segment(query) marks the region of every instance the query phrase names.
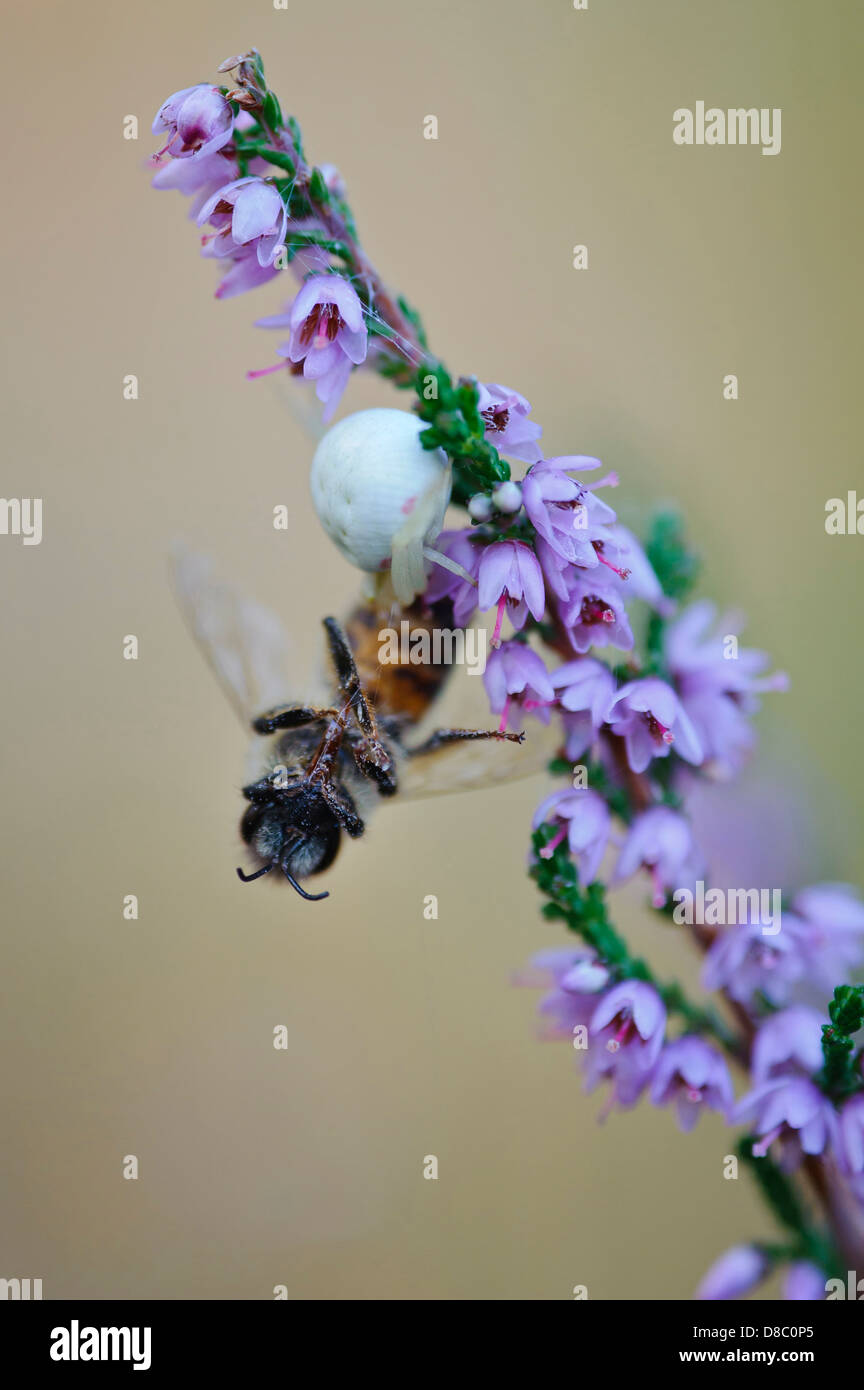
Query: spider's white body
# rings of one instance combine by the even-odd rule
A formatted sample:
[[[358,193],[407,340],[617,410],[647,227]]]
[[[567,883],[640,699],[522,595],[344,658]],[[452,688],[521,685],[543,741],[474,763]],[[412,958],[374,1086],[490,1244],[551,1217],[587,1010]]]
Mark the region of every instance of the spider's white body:
[[[324,435],[315,451],[310,478],[313,502],[324,529],[348,561],[365,572],[376,573],[391,569],[394,590],[401,603],[410,603],[425,586],[423,547],[432,543],[442,528],[451,488],[450,465],[442,449],[424,450],[419,437],[425,426],[416,416],[400,410],[377,408],[358,412],[339,422]]]

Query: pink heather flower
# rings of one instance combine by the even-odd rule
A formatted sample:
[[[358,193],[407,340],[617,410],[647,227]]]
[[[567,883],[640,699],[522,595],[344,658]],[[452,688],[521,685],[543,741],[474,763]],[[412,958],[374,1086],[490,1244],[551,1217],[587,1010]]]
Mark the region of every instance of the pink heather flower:
[[[366,359],[368,339],[362,304],[352,285],[338,274],[313,276],[305,282],[296,297],[289,313],[283,316],[283,325],[290,328],[290,340],[278,348],[278,353],[294,364],[302,362],[304,379],[315,382],[318,399],[325,405],[323,420],[329,421],[336,409],[353,367]],[[261,322],[267,326],[280,326],[276,317]]]
[[[250,254],[254,250],[261,268],[271,266],[284,242],[287,225],[287,212],[281,196],[275,185],[257,177],[248,176],[234,181],[214,193],[201,209],[197,219],[199,225],[209,222],[218,230],[205,241],[203,255],[219,258]]]
[[[557,833],[546,847],[540,851],[541,857],[549,858],[556,846],[566,837],[570,851],[578,868],[580,882],[586,886],[595,880],[609,840],[611,825],[610,811],[604,800],[597,792],[587,789],[567,789],[552,793],[542,801],[536,811],[532,823],[534,829],[549,821],[558,826]]]
[[[554,986],[540,1001],[538,1012],[543,1020],[542,1037],[546,1040],[558,1040],[571,1037],[577,1026],[587,1027],[601,992],[608,984],[608,972],[591,949],[566,947],[546,950],[535,955],[530,962],[533,970],[546,978],[543,982]]]
[[[507,729],[513,703],[537,710],[537,717],[548,723],[548,706],[554,703],[555,693],[543,660],[525,644],[515,641],[510,641],[493,650],[488,657],[483,679],[491,710],[501,714],[500,729],[503,733]]]
[[[797,1261],[789,1265],[782,1287],[782,1298],[786,1301],[820,1301],[826,1298],[826,1280],[824,1272],[808,1261]]]
[[[797,1004],[770,1015],[760,1024],[753,1043],[751,1065],[753,1079],[758,1084],[776,1076],[797,1069],[811,1075],[822,1066],[821,1028],[826,1019],[814,1009]]]
[[[518,393],[496,383],[478,384],[478,409],[485,426],[485,438],[501,453],[531,464],[540,458],[540,450],[536,442],[542,434],[542,427],[528,418],[531,408],[527,400]]]
[[[864,1171],[864,1093],[859,1092],[846,1101],[839,1114],[839,1141],[838,1148],[841,1164],[846,1173],[852,1175],[861,1175]]]
[[[539,981],[541,985],[553,984],[562,988],[595,995],[592,1007],[596,1007],[597,1000],[596,995],[608,984],[609,972],[600,962],[594,950],[586,946],[565,945],[548,948],[534,954],[529,961],[530,970],[540,977]],[[534,978],[522,976],[517,983],[535,984]]]
[[[593,1092],[599,1084],[607,1080],[610,1084],[609,1095],[597,1118],[603,1123],[615,1106],[625,1110],[632,1108],[642,1096],[650,1082],[651,1074],[650,1068],[645,1069],[635,1061],[632,1055],[625,1050],[613,1053],[602,1047],[590,1047],[584,1064],[585,1088],[587,1093]]]
[[[766,677],[759,674],[768,663],[768,655],[755,649],[741,648],[735,653],[739,621],[731,617],[722,618],[717,625],[722,631],[710,636],[708,631],[715,619],[715,607],[707,601],[700,601],[687,608],[681,616],[667,628],[664,643],[665,656],[683,704],[703,745],[706,760],[719,775],[729,776],[738,771],[756,741],[749,719],[759,707],[758,695],[768,690],[786,690],[789,680],[782,671]]]
[[[798,892],[793,903],[794,909],[809,922],[824,929],[827,937],[833,932],[848,933],[857,936],[864,932],[864,906],[854,887],[845,883],[822,883],[802,889]]]
[[[839,883],[823,883],[803,889],[793,898],[792,907],[795,916],[790,919],[796,930],[807,965],[808,978],[820,988],[830,993],[838,981],[846,978],[864,962],[864,906],[850,885]]]
[[[270,281],[279,273],[279,269],[275,264],[261,265],[255,245],[246,248],[241,248],[230,260],[222,262],[229,266],[215,293],[215,297],[220,300],[230,298],[258,287]]]
[[[176,190],[187,196],[195,194],[190,204],[188,216],[194,220],[206,202],[225,185],[237,178],[238,171],[235,159],[222,150],[192,159],[170,159],[157,167],[150,185],[157,190]],[[262,171],[267,169],[265,161],[256,159],[249,168],[254,172],[260,171],[252,166],[259,166]]]
[[[322,163],[318,168],[323,177],[327,190],[338,199],[344,199],[348,193],[345,181],[339,169],[331,163]]]
[[[686,1036],[669,1043],[663,1048],[655,1068],[651,1088],[651,1100],[656,1106],[675,1101],[679,1127],[686,1132],[693,1129],[705,1107],[719,1111],[726,1119],[734,1101],[733,1089],[726,1063],[720,1054],[699,1037]]]
[[[478,597],[477,574],[484,547],[473,538],[477,534],[470,528],[463,530],[441,532],[435,541],[434,550],[446,556],[457,564],[474,582],[440,564],[433,565],[424,598],[427,604],[433,604],[448,597],[453,603],[453,622],[460,627],[466,627],[470,622],[477,608]]]
[[[715,620],[715,606],[707,600],[692,603],[666,630],[664,646],[667,662],[682,690],[689,694],[704,690],[747,696],[770,690],[786,688],[787,679],[782,672],[766,677],[758,675],[769,662],[767,654],[756,649],[740,648],[737,655],[732,655],[736,644],[728,643],[728,637],[736,637],[741,620],[728,614],[714,625],[720,630],[710,635],[708,630]]]
[[[666,1020],[666,1009],[654,986],[638,980],[627,980],[613,987],[603,996],[591,1019],[589,1031],[614,1059],[625,1059],[639,1072],[648,1073],[656,1062],[663,1045]]]
[[[560,599],[567,600],[569,596],[567,577],[572,574],[572,566],[570,561],[563,558],[540,534],[535,532],[534,542],[535,550],[543,571],[547,588]]]
[[[727,927],[718,933],[705,958],[702,974],[703,986],[709,990],[724,989],[736,1002],[748,1004],[757,993],[764,993],[773,1004],[782,1005],[788,1001],[793,988],[805,973],[805,960],[793,926],[791,914],[784,911],[781,931],[775,935],[765,935],[759,923]]]
[[[310,232],[318,232],[322,230],[320,222],[315,217],[289,218],[286,223],[285,244],[293,252],[289,264],[290,271],[301,286],[310,275],[321,275],[329,272],[330,256],[321,246],[294,239]],[[289,301],[283,313],[256,320],[256,326],[260,327],[280,329],[290,326],[290,316],[291,302]],[[254,160],[249,164],[249,171],[266,173],[269,169],[265,161]]]
[[[607,527],[616,520],[614,510],[566,474],[566,465],[588,468],[600,466],[598,460],[578,458],[574,456],[540,461],[529,470],[522,482],[522,501],[529,519],[537,532],[560,560],[593,570],[600,562],[593,542],[608,540]]]
[[[796,1077],[779,1077],[754,1088],[734,1107],[732,1122],[751,1122],[760,1139],[753,1149],[754,1156],[762,1158],[774,1141],[782,1137],[786,1142],[787,1156],[790,1152],[814,1155],[822,1154],[829,1145],[836,1146],[838,1131],[836,1116],[832,1103],[809,1079]]]
[[[633,635],[619,588],[615,588],[611,581],[591,576],[582,577],[574,569],[570,574],[576,576],[568,586],[568,600],[561,605],[560,612],[570,643],[576,652],[584,653],[593,647],[614,646],[621,650],[631,650],[634,644]]]
[[[153,122],[152,131],[155,135],[166,131],[170,138],[158,155],[168,152],[175,158],[184,159],[194,158],[201,159],[222,148],[232,137],[234,120],[232,108],[222,93],[208,83],[177,91],[163,104]]]
[[[478,606],[482,612],[497,604],[498,609],[492,641],[493,647],[498,645],[505,607],[509,606],[510,621],[516,630],[523,628],[529,611],[538,622],[545,612],[545,594],[542,571],[536,556],[529,546],[520,541],[502,541],[485,547],[481,553],[478,574]]]
[[[655,676],[628,682],[619,691],[610,708],[607,719],[614,733],[624,738],[629,766],[638,774],[646,769],[653,757],[666,757],[672,744],[679,756],[696,765],[702,761],[702,748],[696,733],[677,696],[670,686]]]
[[[660,583],[641,545],[633,533],[619,523],[608,527],[606,538],[594,542],[599,561],[607,566],[620,580],[625,597],[641,599],[666,617],[674,610],[674,604],[664,596]]]
[[[591,658],[584,657],[563,665],[550,674],[564,715],[563,720],[566,732],[566,757],[576,759],[593,743],[600,727],[604,721],[616,689],[614,676],[607,666]]]
[[[739,1298],[753,1289],[765,1278],[771,1267],[767,1257],[754,1246],[740,1245],[731,1248],[718,1258],[710,1267],[696,1291],[695,1299],[703,1301],[726,1301]]]
[[[735,699],[722,693],[704,692],[681,697],[682,706],[690,719],[704,752],[705,770],[716,778],[726,780],[735,775],[745,763],[756,743],[756,734],[750,722]]]
[[[654,888],[653,903],[656,908],[662,908],[668,893],[677,888],[691,887],[696,881],[701,867],[689,823],[682,815],[666,806],[655,806],[636,816],[630,828],[618,859],[613,879],[616,884],[629,878],[642,867],[650,869]]]

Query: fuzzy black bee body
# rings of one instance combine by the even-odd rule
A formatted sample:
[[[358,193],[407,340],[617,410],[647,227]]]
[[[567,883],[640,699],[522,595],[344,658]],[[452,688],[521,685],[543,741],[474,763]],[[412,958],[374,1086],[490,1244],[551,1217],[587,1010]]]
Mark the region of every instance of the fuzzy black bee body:
[[[450,679],[451,667],[438,662],[407,666],[382,666],[376,657],[382,616],[368,603],[355,608],[344,629],[330,616],[323,621],[334,673],[329,705],[282,704],[258,714],[267,699],[278,697],[293,684],[285,631],[273,612],[245,599],[236,589],[212,580],[208,560],[181,549],[177,556],[175,573],[178,598],[195,637],[242,721],[256,733],[253,779],[242,790],[248,803],[240,824],[241,837],[254,857],[254,871],[236,870],[245,883],[277,871],[304,899],[319,900],[328,893],[309,894],[300,882],[330,868],[345,836],[359,838],[379,798],[466,789],[524,775],[544,765],[551,752],[540,748],[532,759],[519,750],[517,765],[497,753],[492,767],[475,757],[435,773],[439,750],[473,740],[520,745],[525,735],[496,730],[457,727],[438,729],[410,748],[406,740]],[[416,628],[452,623],[452,612],[417,605],[399,612]]]

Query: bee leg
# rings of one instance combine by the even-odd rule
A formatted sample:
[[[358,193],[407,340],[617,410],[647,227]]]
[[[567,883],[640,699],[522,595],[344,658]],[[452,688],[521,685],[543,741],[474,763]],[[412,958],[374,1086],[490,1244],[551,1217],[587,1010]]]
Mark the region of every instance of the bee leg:
[[[263,777],[258,782],[248,785],[242,789],[242,794],[246,799],[255,804],[263,804],[272,800],[276,789],[270,777]]]
[[[378,740],[362,739],[350,744],[352,754],[358,770],[363,776],[377,783],[379,794],[383,796],[394,795],[397,790],[396,772],[393,760],[385,744]]]
[[[255,732],[263,735],[270,734],[279,730],[296,728],[320,721],[326,721],[336,717],[337,711],[333,709],[321,709],[304,706],[291,706],[283,708],[278,707],[261,715],[252,721],[252,727]]]
[[[319,785],[320,792],[335,818],[352,838],[357,838],[364,833],[365,825],[354,809],[353,804],[346,796],[338,791],[332,782],[325,782]]]
[[[449,728],[436,730],[427,740],[416,748],[407,750],[409,757],[422,756],[433,752],[449,744],[461,741],[482,740],[512,741],[521,744],[525,737],[524,732],[516,733],[504,732],[497,730],[487,730]]]

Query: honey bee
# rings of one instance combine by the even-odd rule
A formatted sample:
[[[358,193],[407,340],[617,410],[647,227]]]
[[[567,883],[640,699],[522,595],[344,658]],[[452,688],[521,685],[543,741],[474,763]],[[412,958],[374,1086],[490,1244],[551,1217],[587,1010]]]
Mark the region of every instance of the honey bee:
[[[301,882],[324,872],[335,860],[344,836],[359,838],[378,800],[482,787],[539,771],[554,751],[541,724],[531,752],[522,747],[526,734],[471,727],[441,727],[424,734],[421,728],[451,675],[453,665],[431,661],[424,664],[379,664],[377,643],[382,618],[373,603],[358,604],[343,626],[331,616],[322,621],[333,672],[329,692],[321,703],[299,703],[285,699],[290,686],[287,637],[277,616],[226,585],[212,581],[207,560],[185,551],[175,557],[175,590],[189,626],[245,726],[255,733],[244,796],[247,804],[239,830],[254,859],[252,872],[237,867],[239,879],[248,883],[276,871],[307,901],[321,901],[330,893],[310,893]],[[398,610],[397,619],[407,618],[413,632],[446,622],[448,604],[443,611],[416,604]],[[446,752],[468,745],[475,751],[457,766]],[[477,756],[480,747],[495,745],[492,759]]]

